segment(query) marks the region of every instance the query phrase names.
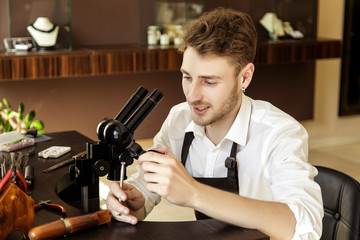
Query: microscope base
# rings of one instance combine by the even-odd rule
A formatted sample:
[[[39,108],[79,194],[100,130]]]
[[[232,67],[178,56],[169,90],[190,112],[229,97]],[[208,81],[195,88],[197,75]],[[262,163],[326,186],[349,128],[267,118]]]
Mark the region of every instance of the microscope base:
[[[76,208],[83,209],[81,195],[82,190],[80,186],[76,186],[74,181],[70,180],[69,174],[65,174],[64,176],[59,179],[56,183],[55,191],[59,198],[66,202],[68,204]],[[94,212],[100,210],[99,189],[99,182],[98,177],[93,184],[88,187],[88,212]]]

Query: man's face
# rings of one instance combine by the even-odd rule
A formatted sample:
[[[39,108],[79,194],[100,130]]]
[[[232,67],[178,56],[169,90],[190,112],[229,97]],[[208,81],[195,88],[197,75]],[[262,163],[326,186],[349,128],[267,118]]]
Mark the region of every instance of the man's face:
[[[213,126],[220,124],[224,121],[229,120],[233,122],[241,104],[241,87],[240,87],[237,79],[234,79],[235,66],[231,64],[227,58],[213,55],[207,56],[201,56],[191,47],[184,50],[183,60],[181,68],[181,72],[183,73],[182,84],[183,90],[187,101],[190,106],[192,114],[192,118],[195,123],[202,126],[212,125]]]

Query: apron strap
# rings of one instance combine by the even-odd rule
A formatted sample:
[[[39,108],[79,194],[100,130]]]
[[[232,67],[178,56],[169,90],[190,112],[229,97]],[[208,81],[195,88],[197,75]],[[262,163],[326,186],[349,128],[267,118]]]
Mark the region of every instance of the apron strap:
[[[230,155],[225,161],[225,166],[228,170],[228,176],[225,178],[193,178],[196,180],[204,184],[221,189],[227,191],[239,194],[238,174],[236,158],[237,148],[238,145],[234,142],[233,142]],[[181,155],[181,162],[185,167],[186,162],[189,152],[190,147],[194,138],[193,132],[186,132],[184,138]],[[195,210],[195,215],[197,220],[204,219],[209,219],[210,217],[200,212]]]
[[[189,151],[191,145],[194,138],[194,136],[193,132],[186,132],[185,135],[183,144],[182,148],[181,157],[181,161],[184,166],[185,166],[186,161]]]
[[[225,167],[228,168],[228,177],[235,178],[237,177],[237,165],[236,158],[237,144],[234,142],[233,142],[230,156],[225,160]]]
[[[225,167],[228,168],[228,177],[233,178],[238,178],[237,173],[237,164],[236,159],[237,147],[238,145],[234,142],[233,142],[231,150],[230,155],[225,161]],[[181,161],[184,166],[185,166],[190,147],[194,138],[194,136],[193,132],[186,132],[184,138],[181,155]]]
[[[236,190],[238,194],[239,192],[238,173],[237,163],[236,158],[237,145],[234,141],[233,143],[230,156],[231,157],[227,157],[226,161],[225,159],[225,165],[227,169],[228,167],[228,178],[230,178],[235,179],[236,185]]]
[[[238,180],[238,174],[236,157],[237,149],[237,143],[233,142],[231,150],[230,155],[225,161],[225,166],[228,170],[228,174],[227,177],[229,178],[236,179],[237,193],[239,189],[237,178]],[[190,147],[194,138],[194,136],[193,132],[186,132],[184,138],[181,155],[181,161],[184,166],[185,166]]]

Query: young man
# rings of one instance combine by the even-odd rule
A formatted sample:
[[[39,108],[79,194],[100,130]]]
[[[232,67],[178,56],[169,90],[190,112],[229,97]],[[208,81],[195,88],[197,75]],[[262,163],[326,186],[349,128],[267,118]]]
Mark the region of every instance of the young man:
[[[194,208],[198,219],[210,217],[244,227],[258,229],[274,239],[319,239],[322,231],[323,208],[320,187],[312,180],[317,173],[316,169],[307,163],[308,145],[308,136],[306,131],[296,120],[267,102],[252,100],[243,93],[251,81],[254,71],[253,61],[255,57],[257,37],[255,28],[249,16],[233,10],[220,8],[208,13],[191,23],[184,35],[183,58],[181,69],[183,76],[182,85],[187,102],[174,106],[171,110],[160,131],[154,138],[154,145],[159,153],[149,151],[139,157],[139,172],[128,180],[121,190],[118,183],[112,183],[106,204],[116,220],[137,224],[138,219],[142,220],[160,200],[160,195],[175,204]]]

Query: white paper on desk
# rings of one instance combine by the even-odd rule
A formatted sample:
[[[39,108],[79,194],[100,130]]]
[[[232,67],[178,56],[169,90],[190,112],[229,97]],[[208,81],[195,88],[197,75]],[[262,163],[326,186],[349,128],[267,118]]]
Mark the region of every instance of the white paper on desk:
[[[18,140],[23,138],[24,136],[18,132],[16,131],[10,131],[12,132],[8,132],[0,134],[0,145],[10,143]]]

